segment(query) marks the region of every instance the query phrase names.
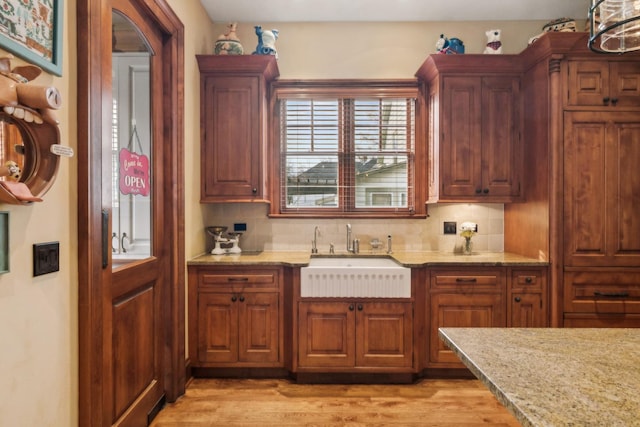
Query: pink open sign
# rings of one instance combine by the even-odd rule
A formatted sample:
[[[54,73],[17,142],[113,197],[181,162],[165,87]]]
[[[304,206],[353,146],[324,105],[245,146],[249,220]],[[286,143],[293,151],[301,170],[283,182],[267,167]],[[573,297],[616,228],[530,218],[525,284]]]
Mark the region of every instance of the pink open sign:
[[[147,156],[132,152],[125,148],[121,148],[119,155],[120,170],[119,177],[119,188],[121,193],[126,195],[129,194],[148,196],[150,190],[149,167],[149,160]]]

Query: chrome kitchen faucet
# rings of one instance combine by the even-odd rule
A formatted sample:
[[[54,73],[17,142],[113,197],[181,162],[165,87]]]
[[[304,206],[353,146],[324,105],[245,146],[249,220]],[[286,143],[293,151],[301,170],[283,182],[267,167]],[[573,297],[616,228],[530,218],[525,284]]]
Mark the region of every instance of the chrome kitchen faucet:
[[[352,229],[351,224],[347,224],[346,226],[347,232],[347,239],[346,246],[347,252],[356,254],[359,253],[359,239],[352,239]]]
[[[315,226],[314,231],[314,236],[312,242],[312,247],[311,252],[312,254],[316,254],[318,253],[317,244],[317,238],[319,230],[319,226]]]

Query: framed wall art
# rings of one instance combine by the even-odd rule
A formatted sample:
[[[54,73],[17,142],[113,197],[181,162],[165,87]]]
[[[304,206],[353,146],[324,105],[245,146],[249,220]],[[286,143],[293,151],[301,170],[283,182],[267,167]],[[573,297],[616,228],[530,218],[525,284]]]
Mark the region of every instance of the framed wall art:
[[[31,63],[40,67],[44,70],[58,76],[62,76],[62,34],[63,0],[0,0],[0,47]]]

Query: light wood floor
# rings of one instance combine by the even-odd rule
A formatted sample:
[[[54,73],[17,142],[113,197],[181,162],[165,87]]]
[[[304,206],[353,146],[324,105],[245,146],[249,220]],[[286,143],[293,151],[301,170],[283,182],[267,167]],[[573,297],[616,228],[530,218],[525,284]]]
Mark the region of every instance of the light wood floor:
[[[478,380],[426,380],[410,385],[300,385],[284,380],[255,380],[195,379],[188,387],[185,396],[161,410],[151,427],[256,426],[264,427],[303,426],[449,426],[516,426],[520,425]]]

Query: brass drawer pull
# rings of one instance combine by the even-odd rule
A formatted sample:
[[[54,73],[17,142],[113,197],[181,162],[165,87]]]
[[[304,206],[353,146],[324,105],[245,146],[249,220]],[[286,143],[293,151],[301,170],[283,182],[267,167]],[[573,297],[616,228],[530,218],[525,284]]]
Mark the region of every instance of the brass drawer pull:
[[[461,283],[473,283],[477,282],[477,278],[456,278],[456,282]]]
[[[230,282],[248,282],[249,280],[249,278],[247,277],[239,277],[241,278],[235,277],[228,277],[227,281],[228,280]]]

